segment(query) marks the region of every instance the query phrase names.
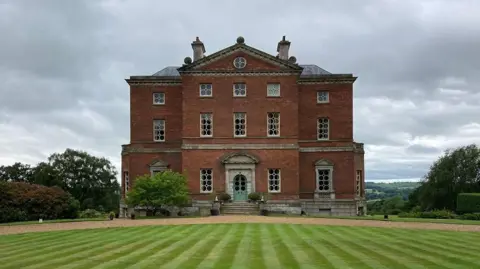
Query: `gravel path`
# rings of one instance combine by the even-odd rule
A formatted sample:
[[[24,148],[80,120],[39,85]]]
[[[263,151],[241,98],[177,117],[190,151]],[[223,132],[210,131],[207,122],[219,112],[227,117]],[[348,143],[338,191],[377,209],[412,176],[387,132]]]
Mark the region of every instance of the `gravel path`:
[[[214,217],[192,218],[151,219],[138,220],[122,219],[116,219],[112,221],[91,221],[81,222],[59,223],[32,224],[26,225],[0,226],[0,235],[33,232],[39,232],[61,230],[88,229],[98,228],[121,227],[143,226],[150,225],[174,225],[197,224],[230,223],[277,223],[300,224],[330,225],[347,226],[359,226],[376,227],[399,228],[444,230],[455,231],[465,231],[480,232],[480,225],[468,225],[412,222],[397,222],[385,221],[363,220],[337,219],[317,218],[281,217],[249,216],[216,216]]]

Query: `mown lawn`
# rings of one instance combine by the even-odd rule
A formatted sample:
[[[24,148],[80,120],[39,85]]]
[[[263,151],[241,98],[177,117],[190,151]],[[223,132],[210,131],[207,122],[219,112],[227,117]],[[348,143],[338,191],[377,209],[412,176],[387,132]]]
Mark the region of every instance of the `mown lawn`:
[[[16,235],[0,236],[0,268],[77,268],[116,268],[261,268],[338,268],[342,269],[353,268],[480,268],[480,233],[452,232],[443,231],[378,228],[276,224],[214,224],[208,225],[152,226],[34,233]]]
[[[403,222],[411,222],[434,223],[456,224],[469,225],[480,225],[480,221],[476,220],[449,219],[440,219],[418,218],[402,218],[395,215],[389,215],[388,221]],[[384,221],[384,215],[368,215],[366,216],[328,216],[322,217],[318,216],[318,218],[329,218],[348,219],[367,220],[371,220]]]

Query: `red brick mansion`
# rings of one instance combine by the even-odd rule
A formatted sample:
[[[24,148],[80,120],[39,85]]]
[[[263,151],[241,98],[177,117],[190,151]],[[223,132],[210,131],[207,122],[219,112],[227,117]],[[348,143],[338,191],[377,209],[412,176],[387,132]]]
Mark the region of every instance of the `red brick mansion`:
[[[130,143],[122,146],[122,192],[123,196],[134,185],[136,176],[158,172],[167,169],[187,173],[192,200],[200,202],[211,199],[213,193],[228,192],[234,201],[244,201],[251,192],[268,193],[268,204],[273,211],[294,212],[304,211],[313,214],[352,215],[365,213],[364,182],[364,155],[363,144],[355,142],[353,136],[353,84],[357,78],[350,74],[333,74],[313,64],[298,64],[296,58],[289,55],[290,42],[283,38],[277,45],[278,56],[272,55],[245,44],[245,39],[240,36],[235,44],[205,57],[205,45],[197,38],[192,44],[194,58],[186,57],[183,66],[168,66],[152,75],[142,76],[132,76],[126,80],[130,87]]]

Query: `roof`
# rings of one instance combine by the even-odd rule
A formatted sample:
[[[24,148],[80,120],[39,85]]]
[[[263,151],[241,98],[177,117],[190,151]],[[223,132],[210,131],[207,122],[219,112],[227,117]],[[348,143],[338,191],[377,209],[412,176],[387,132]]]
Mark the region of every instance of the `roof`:
[[[180,67],[178,66],[168,66],[163,69],[159,71],[152,75],[153,76],[171,77],[180,77],[180,73],[176,70]]]
[[[331,74],[331,73],[316,65],[312,64],[308,64],[306,65],[301,65],[299,66],[303,68],[303,70],[300,76],[308,76],[323,75],[327,75]],[[180,74],[177,69],[181,67],[177,66],[168,66],[163,69],[153,74],[152,76],[169,77],[180,77]]]
[[[301,65],[299,66],[303,67],[303,72],[302,70],[301,76],[305,76],[320,75],[327,75],[331,74],[331,73],[320,67],[316,65],[312,64],[308,64],[306,65]]]

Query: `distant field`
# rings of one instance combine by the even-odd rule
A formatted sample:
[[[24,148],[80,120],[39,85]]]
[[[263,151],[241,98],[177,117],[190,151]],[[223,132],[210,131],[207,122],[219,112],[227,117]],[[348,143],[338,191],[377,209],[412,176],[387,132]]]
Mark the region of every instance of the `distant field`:
[[[45,232],[0,236],[0,268],[77,268],[116,268],[275,268],[356,268],[480,268],[480,233],[364,227],[354,227],[284,224],[197,224],[199,225],[155,226]]]

